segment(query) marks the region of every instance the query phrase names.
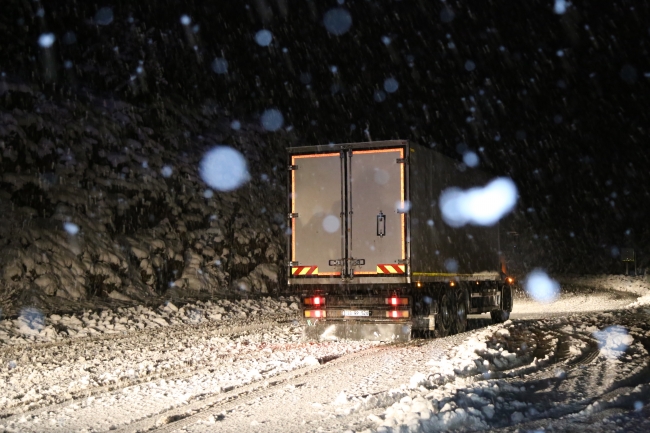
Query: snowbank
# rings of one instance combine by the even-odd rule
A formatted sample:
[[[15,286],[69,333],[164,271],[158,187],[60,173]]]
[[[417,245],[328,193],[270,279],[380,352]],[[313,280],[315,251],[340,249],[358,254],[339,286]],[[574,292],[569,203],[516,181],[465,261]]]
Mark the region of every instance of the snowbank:
[[[39,342],[50,342],[72,338],[79,338],[111,334],[123,334],[145,329],[171,327],[179,325],[194,325],[210,322],[221,322],[232,327],[232,321],[269,317],[285,314],[292,317],[296,315],[296,309],[291,307],[299,300],[293,297],[287,298],[281,297],[277,300],[265,297],[255,300],[250,299],[233,301],[228,300],[200,301],[178,307],[171,302],[166,302],[154,309],[141,305],[125,308],[120,307],[114,310],[106,309],[99,311],[86,310],[76,314],[61,315],[55,314],[47,316],[37,309],[32,307],[24,308],[16,320],[0,320],[0,348],[3,344],[12,345]]]
[[[571,286],[594,288],[604,290],[612,290],[623,291],[633,293],[641,296],[650,294],[650,279],[646,276],[605,275],[564,275],[555,277],[561,284]]]
[[[571,413],[575,416],[586,416],[604,408],[616,406],[616,399],[598,397],[620,386],[627,391],[623,400],[643,407],[648,385],[643,384],[632,390],[627,383],[646,382],[647,339],[650,334],[647,318],[650,311],[646,308],[629,309],[581,316],[560,317],[534,321],[511,321],[474,332],[461,344],[450,351],[435,354],[423,369],[413,375],[408,383],[381,396],[373,396],[354,410],[386,407],[383,413],[367,417],[376,425],[376,432],[386,433],[402,431],[417,432],[459,430],[486,430],[538,419],[547,421]],[[558,385],[546,388],[544,380]],[[583,398],[586,392],[590,399]]]

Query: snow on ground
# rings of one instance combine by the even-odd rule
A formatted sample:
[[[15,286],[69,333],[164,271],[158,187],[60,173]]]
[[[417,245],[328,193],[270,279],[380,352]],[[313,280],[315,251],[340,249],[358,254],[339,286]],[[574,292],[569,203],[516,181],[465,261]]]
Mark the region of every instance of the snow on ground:
[[[297,305],[295,299],[275,300],[264,298],[256,300],[202,302],[178,308],[169,302],[154,311],[141,307],[44,319],[45,325],[38,334],[28,335],[30,340],[54,342],[27,346],[28,341],[23,335],[26,327],[36,332],[20,319],[3,323],[14,335],[8,340],[11,344],[0,348],[0,377],[4,384],[0,400],[0,431],[77,431],[85,429],[101,431],[115,428],[213,394],[219,394],[290,371],[318,364],[323,360],[366,349],[377,344],[368,342],[334,342],[314,344],[302,342],[302,330],[295,321]],[[58,333],[51,323],[62,325]],[[278,323],[272,322],[279,317],[286,318]],[[48,326],[55,330],[47,333]]]
[[[514,303],[511,317],[516,318],[525,317],[530,318],[534,316],[544,317],[550,315],[561,315],[585,313],[617,308],[625,308],[638,299],[637,296],[624,292],[607,291],[602,290],[589,293],[571,292],[573,293],[561,293],[555,301],[550,303],[542,304],[531,299],[525,298],[517,299]]]
[[[634,421],[638,411],[650,403],[650,386],[648,382],[648,351],[650,347],[650,309],[637,309],[622,312],[575,316],[534,321],[511,321],[473,333],[465,342],[444,356],[427,362],[427,369],[417,373],[400,388],[405,396],[377,416],[370,417],[376,422],[375,432],[407,431],[480,430],[532,423],[537,427],[548,428],[552,426],[573,431],[593,414],[608,408],[617,408],[616,416],[622,412],[625,421]],[[555,420],[566,415],[568,420],[561,423]],[[619,395],[615,394],[616,389],[625,390]],[[605,426],[607,417],[599,421]],[[613,398],[602,398],[610,393]]]
[[[181,306],[164,304],[157,308],[138,307],[47,317],[26,310],[20,319],[0,321],[0,331],[5,334],[0,350],[0,431],[141,431],[148,430],[200,432],[209,431],[338,431],[373,432],[471,430],[534,431],[613,431],[648,431],[650,415],[650,307],[629,305],[632,299],[606,287],[593,285],[598,289],[568,290],[553,304],[532,304],[524,299],[515,300],[516,319],[443,339],[413,341],[407,344],[381,345],[365,342],[311,342],[302,340],[302,330],[296,321],[296,298],[197,302]]]
[[[650,277],[646,276],[607,275],[590,275],[586,276],[572,275],[567,275],[556,278],[564,286],[573,286],[581,288],[591,288],[607,290],[614,290],[618,291],[629,292],[638,296],[644,296],[650,294]]]
[[[543,304],[536,302],[525,294],[520,293],[513,306],[512,318],[553,315],[575,314],[619,308],[634,307],[650,304],[650,283],[646,276],[604,275],[595,275],[591,276],[560,276],[555,278],[561,285],[561,292],[555,301]]]
[[[543,320],[510,321],[475,332],[460,345],[441,357],[434,358],[427,363],[429,369],[416,373],[400,389],[405,395],[379,415],[371,415],[377,432],[407,431],[478,430],[525,424],[545,429],[554,426],[561,431],[574,431],[577,423],[587,422],[592,415],[606,409],[618,408],[599,420],[602,431],[609,431],[608,423],[623,424],[635,428],[635,420],[650,402],[650,380],[648,358],[650,347],[650,308],[638,308],[648,304],[650,287],[645,278],[618,276],[560,278],[563,287],[576,286],[571,290],[565,290],[555,302],[542,305],[526,298],[515,301],[513,316],[526,317],[549,316]],[[569,421],[555,421],[558,416],[570,414]],[[591,289],[586,294],[576,291],[575,287]],[[621,297],[621,292],[628,292],[635,295]],[[601,311],[620,308],[611,313]],[[617,395],[617,388],[626,391]],[[601,397],[612,393],[612,398]],[[630,303],[638,295],[638,301]]]
[[[246,300],[232,301],[226,299],[202,301],[184,305],[179,308],[170,302],[165,302],[154,310],[142,305],[112,310],[106,309],[99,311],[86,310],[76,314],[44,316],[37,308],[24,308],[17,319],[0,321],[0,348],[5,344],[25,344],[33,342],[51,342],[64,339],[89,337],[106,334],[124,334],[146,329],[175,326],[194,325],[209,321],[216,322],[267,316],[280,313],[295,314],[298,310],[298,298],[281,298],[277,300],[266,297],[256,300],[250,299]]]

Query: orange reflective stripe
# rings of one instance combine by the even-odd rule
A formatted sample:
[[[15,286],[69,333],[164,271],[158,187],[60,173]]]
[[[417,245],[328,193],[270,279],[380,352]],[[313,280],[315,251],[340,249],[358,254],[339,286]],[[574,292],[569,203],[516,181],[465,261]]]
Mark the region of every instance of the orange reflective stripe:
[[[405,214],[401,213],[400,217],[401,223],[401,258],[403,261],[406,257],[406,223]],[[400,164],[400,201],[402,208],[405,204],[405,164]],[[403,147],[400,150],[400,158],[405,159]]]
[[[312,158],[316,158],[329,157],[336,156],[336,157],[340,156],[340,153],[336,152],[338,153],[328,153],[308,154],[304,154],[294,155],[291,157],[295,159]]]
[[[364,154],[383,153],[396,152],[400,152],[401,155],[403,155],[403,149],[401,148],[392,148],[388,149],[384,149],[364,150],[353,150],[352,153],[354,155]]]

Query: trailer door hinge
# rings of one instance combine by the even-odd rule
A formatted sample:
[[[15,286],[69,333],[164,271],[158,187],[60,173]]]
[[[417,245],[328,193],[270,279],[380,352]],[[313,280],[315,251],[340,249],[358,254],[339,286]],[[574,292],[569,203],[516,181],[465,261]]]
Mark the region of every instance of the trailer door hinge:
[[[299,214],[297,213],[289,213],[288,216],[289,219],[298,218],[299,216]]]
[[[289,171],[293,170],[297,170],[298,168],[298,166],[296,165],[288,165],[288,169]]]
[[[350,259],[350,265],[353,266],[361,266],[365,265],[365,259]]]
[[[398,265],[399,264],[403,264],[408,265],[409,263],[409,259],[400,259],[396,261]]]
[[[406,158],[397,158],[396,161],[396,163],[400,163],[407,164],[407,162]]]
[[[328,266],[341,266],[343,263],[343,261],[339,259],[335,260],[329,260],[328,264],[330,265]]]
[[[289,261],[288,264],[288,266],[293,267],[295,266],[299,266],[299,262],[297,261]]]

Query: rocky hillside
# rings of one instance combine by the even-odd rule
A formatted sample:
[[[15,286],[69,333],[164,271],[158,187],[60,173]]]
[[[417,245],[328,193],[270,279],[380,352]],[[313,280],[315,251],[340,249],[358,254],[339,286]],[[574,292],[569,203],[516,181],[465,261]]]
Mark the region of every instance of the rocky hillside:
[[[257,120],[235,121],[228,112],[208,102],[192,108],[159,96],[155,102],[140,106],[118,100],[71,93],[55,99],[24,84],[0,81],[0,306],[6,313],[26,304],[37,304],[51,297],[79,300],[90,297],[141,300],[162,294],[191,295],[200,292],[225,292],[232,290],[267,292],[277,290],[283,268],[285,186],[283,149],[288,143],[286,135],[265,133]],[[247,160],[248,181],[239,188],[228,192],[214,191],[200,178],[199,165],[206,152],[218,145],[234,148]]]

